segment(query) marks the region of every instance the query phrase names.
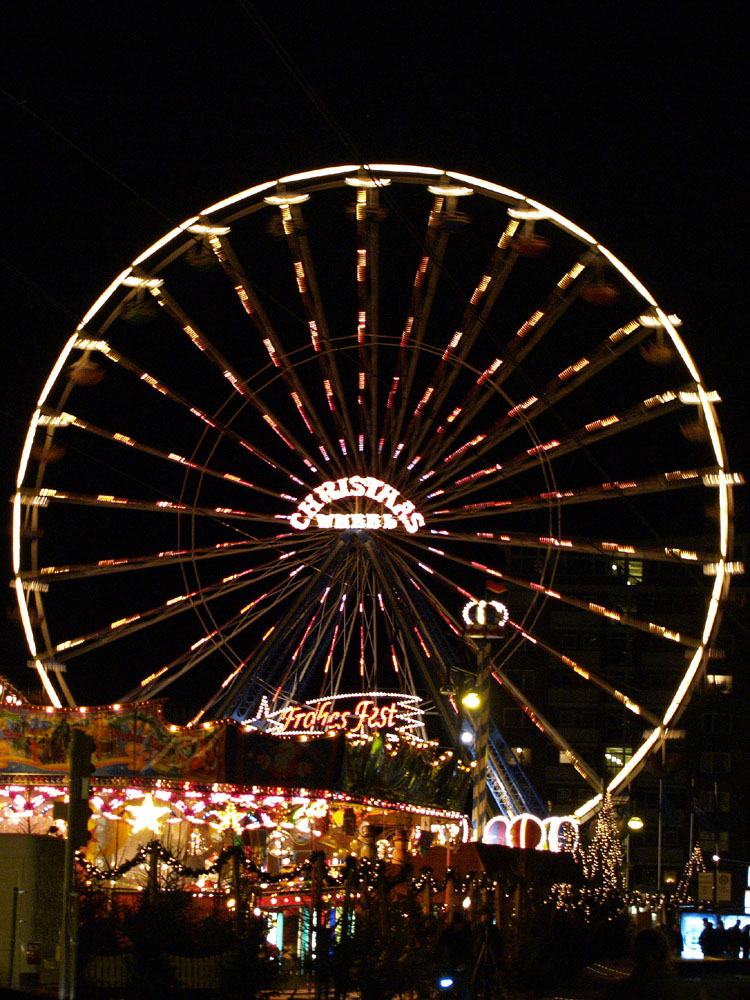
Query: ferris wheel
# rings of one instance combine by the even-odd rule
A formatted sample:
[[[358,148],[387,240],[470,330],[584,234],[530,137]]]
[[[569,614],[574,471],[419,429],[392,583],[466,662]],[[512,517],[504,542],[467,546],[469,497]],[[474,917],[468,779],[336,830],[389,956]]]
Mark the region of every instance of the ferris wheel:
[[[190,720],[251,717],[261,700],[273,707],[353,691],[396,691],[424,696],[439,725],[456,728],[455,678],[470,675],[476,649],[461,615],[466,605],[496,608],[502,630],[492,645],[492,673],[504,690],[575,766],[582,782],[578,815],[585,819],[600,801],[604,777],[540,710],[525,682],[530,666],[591,690],[635,720],[638,745],[607,783],[611,791],[627,783],[674,727],[709,656],[731,574],[732,484],[714,403],[671,317],[611,251],[563,216],[518,192],[460,173],[419,166],[378,164],[320,169],[258,184],[192,216],[142,253],[103,292],[66,343],[43,387],[24,443],[13,506],[14,583],[32,660],[51,703],[72,705],[94,691],[111,703],[169,695],[174,706],[190,706]],[[646,636],[649,655],[673,665],[671,690],[654,687],[640,668],[622,669],[633,638]]]

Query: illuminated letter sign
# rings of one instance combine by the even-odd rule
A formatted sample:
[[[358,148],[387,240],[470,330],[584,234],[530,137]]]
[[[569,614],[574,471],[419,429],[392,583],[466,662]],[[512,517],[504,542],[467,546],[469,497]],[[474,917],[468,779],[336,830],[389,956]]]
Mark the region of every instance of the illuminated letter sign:
[[[315,699],[303,704],[289,705],[281,710],[269,711],[268,699],[263,699],[257,715],[250,725],[254,729],[259,729],[274,735],[306,735],[315,736],[344,731],[356,736],[366,736],[375,731],[393,731],[405,733],[420,729],[422,725],[422,713],[419,696],[400,693],[374,692],[368,695],[339,694]]]
[[[546,830],[542,820],[532,814],[524,813],[514,817],[510,826],[510,846],[543,850],[546,845]]]
[[[579,822],[577,818],[573,816],[553,816],[544,820],[544,824],[547,829],[547,839],[549,850],[553,852],[560,852],[561,848],[561,827],[568,826],[572,834],[572,845],[574,849],[578,846],[579,840]]]
[[[509,617],[509,612],[505,605],[500,602],[493,600],[488,601],[480,600],[470,602],[465,605],[462,612],[464,621],[467,626],[478,626],[493,625],[497,627],[504,627]],[[487,612],[488,607],[492,609],[489,616]]]
[[[395,529],[400,523],[408,533],[416,533],[425,523],[425,518],[416,509],[412,502],[404,499],[395,488],[374,477],[363,477],[355,475],[320,484],[298,504],[297,509],[289,518],[291,526],[298,530],[305,530],[313,524],[322,529],[347,530],[362,530]],[[352,513],[324,512],[325,507],[337,501],[353,497],[363,497],[387,509],[382,512],[360,512]]]
[[[560,834],[562,826],[569,826],[573,836],[573,846],[578,845],[579,833],[579,821],[573,816],[554,816],[542,820],[528,812],[509,818],[499,816],[493,817],[485,826],[482,839],[484,843],[514,847],[561,852]]]
[[[495,816],[490,819],[485,826],[482,839],[484,843],[488,844],[503,845],[508,845],[509,838],[508,836],[509,822],[505,816]]]

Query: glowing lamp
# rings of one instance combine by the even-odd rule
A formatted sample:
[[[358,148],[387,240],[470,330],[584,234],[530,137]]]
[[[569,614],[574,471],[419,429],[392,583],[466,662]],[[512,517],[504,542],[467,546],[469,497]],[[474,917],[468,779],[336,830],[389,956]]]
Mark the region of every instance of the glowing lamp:
[[[644,822],[640,817],[636,816],[632,816],[627,823],[629,830],[636,832],[642,830],[644,826]]]
[[[469,187],[451,183],[447,176],[443,175],[439,184],[435,185],[428,185],[428,191],[434,195],[446,197],[462,197],[473,194],[473,189]]]
[[[507,209],[507,214],[512,218],[518,220],[536,220],[543,219],[548,217],[548,212],[546,209],[533,207],[527,204]]]
[[[296,204],[301,204],[309,199],[309,194],[297,194],[295,195],[280,191],[280,193],[267,196],[263,199],[266,204],[277,206],[286,206]]]
[[[480,695],[474,691],[469,691],[462,699],[462,704],[469,709],[477,709],[481,703]]]

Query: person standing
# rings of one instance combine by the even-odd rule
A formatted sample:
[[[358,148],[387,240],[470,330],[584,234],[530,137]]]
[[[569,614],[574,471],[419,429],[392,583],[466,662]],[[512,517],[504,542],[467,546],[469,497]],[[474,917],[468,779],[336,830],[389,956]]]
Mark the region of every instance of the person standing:
[[[701,985],[680,979],[676,975],[672,964],[668,940],[661,930],[651,928],[640,931],[636,936],[633,951],[634,967],[631,975],[612,986],[606,996],[608,1000],[708,1000],[706,992]]]
[[[703,953],[704,958],[715,957],[717,953],[717,949],[716,930],[712,923],[706,918],[703,919],[704,926],[699,938],[699,944]]]

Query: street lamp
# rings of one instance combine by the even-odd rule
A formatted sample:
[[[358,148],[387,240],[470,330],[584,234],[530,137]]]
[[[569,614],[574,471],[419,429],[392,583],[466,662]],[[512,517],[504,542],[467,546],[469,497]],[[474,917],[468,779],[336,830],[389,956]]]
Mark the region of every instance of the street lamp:
[[[718,880],[720,857],[718,853],[718,846],[712,857],[714,865],[713,892],[713,904],[714,910],[718,915]]]
[[[470,690],[462,697],[461,702],[464,707],[473,710],[479,708],[481,704],[481,696],[474,690]]]
[[[636,833],[641,831],[644,827],[644,821],[638,815],[631,815],[627,821],[627,826],[628,832],[625,838],[626,857],[625,874],[625,888],[630,889],[630,870],[631,866],[630,855],[630,841],[631,833]]]

